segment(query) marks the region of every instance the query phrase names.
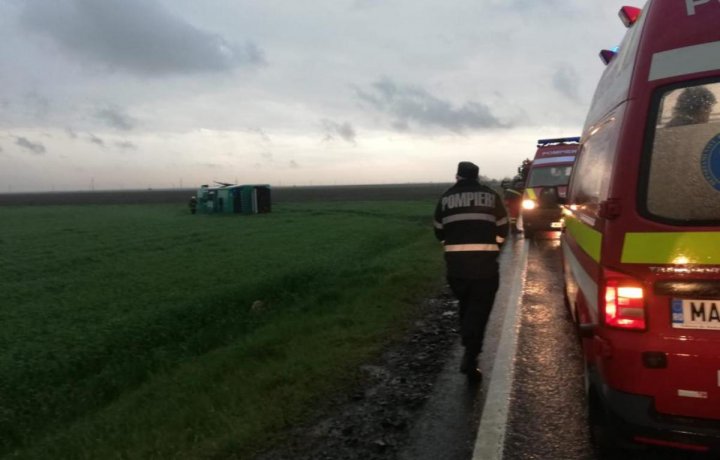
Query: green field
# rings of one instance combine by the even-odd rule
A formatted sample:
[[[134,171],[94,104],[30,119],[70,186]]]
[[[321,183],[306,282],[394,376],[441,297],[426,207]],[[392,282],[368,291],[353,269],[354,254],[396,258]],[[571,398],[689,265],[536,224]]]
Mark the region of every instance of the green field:
[[[432,202],[299,203],[276,206],[271,214],[251,216],[191,216],[183,206],[163,205],[49,206],[0,208],[0,458],[104,459],[109,458],[242,458],[277,436],[280,431],[301,419],[324,395],[351,384],[357,364],[373,357],[384,343],[396,336],[416,310],[417,302],[441,288],[442,258],[431,231]]]

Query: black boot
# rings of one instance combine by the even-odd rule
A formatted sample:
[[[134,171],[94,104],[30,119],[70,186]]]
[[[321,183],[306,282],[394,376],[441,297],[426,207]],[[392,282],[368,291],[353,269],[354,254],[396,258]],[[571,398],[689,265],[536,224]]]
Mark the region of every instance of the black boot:
[[[468,352],[466,349],[461,360],[460,372],[466,375],[468,379],[478,381],[482,378],[482,374],[478,366],[476,353]]]

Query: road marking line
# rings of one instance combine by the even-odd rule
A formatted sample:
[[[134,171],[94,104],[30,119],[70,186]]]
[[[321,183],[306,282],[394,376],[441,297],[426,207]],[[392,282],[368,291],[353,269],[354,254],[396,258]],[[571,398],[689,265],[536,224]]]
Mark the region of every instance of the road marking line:
[[[506,426],[507,424],[514,369],[514,364],[517,346],[519,323],[519,305],[521,301],[527,268],[527,260],[529,248],[529,240],[525,239],[518,261],[518,266],[514,273],[511,291],[509,296],[502,328],[502,332],[492,370],[487,394],[475,443],[472,460],[502,460]]]

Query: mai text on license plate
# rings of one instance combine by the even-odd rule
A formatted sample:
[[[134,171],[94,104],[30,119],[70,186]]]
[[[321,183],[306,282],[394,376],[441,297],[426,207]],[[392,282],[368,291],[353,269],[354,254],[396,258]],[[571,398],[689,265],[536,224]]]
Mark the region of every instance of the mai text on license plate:
[[[676,328],[701,329],[720,329],[720,300],[675,299],[672,299],[672,325]]]

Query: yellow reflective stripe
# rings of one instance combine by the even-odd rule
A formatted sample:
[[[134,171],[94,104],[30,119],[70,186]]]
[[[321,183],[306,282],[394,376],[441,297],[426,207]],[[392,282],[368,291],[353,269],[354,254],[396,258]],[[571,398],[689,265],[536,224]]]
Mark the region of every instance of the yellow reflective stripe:
[[[499,246],[496,244],[458,244],[456,245],[446,245],[444,248],[446,252],[454,252],[477,251],[499,251]]]
[[[527,191],[526,192],[528,197],[529,198],[533,200],[537,200],[537,197],[534,190],[535,189],[529,188],[525,190]]]
[[[625,236],[621,259],[621,263],[687,264],[710,265],[720,265],[720,232],[627,232]]]
[[[599,263],[602,243],[602,234],[577,218],[573,215],[567,215],[565,218],[566,231],[591,258]]]

